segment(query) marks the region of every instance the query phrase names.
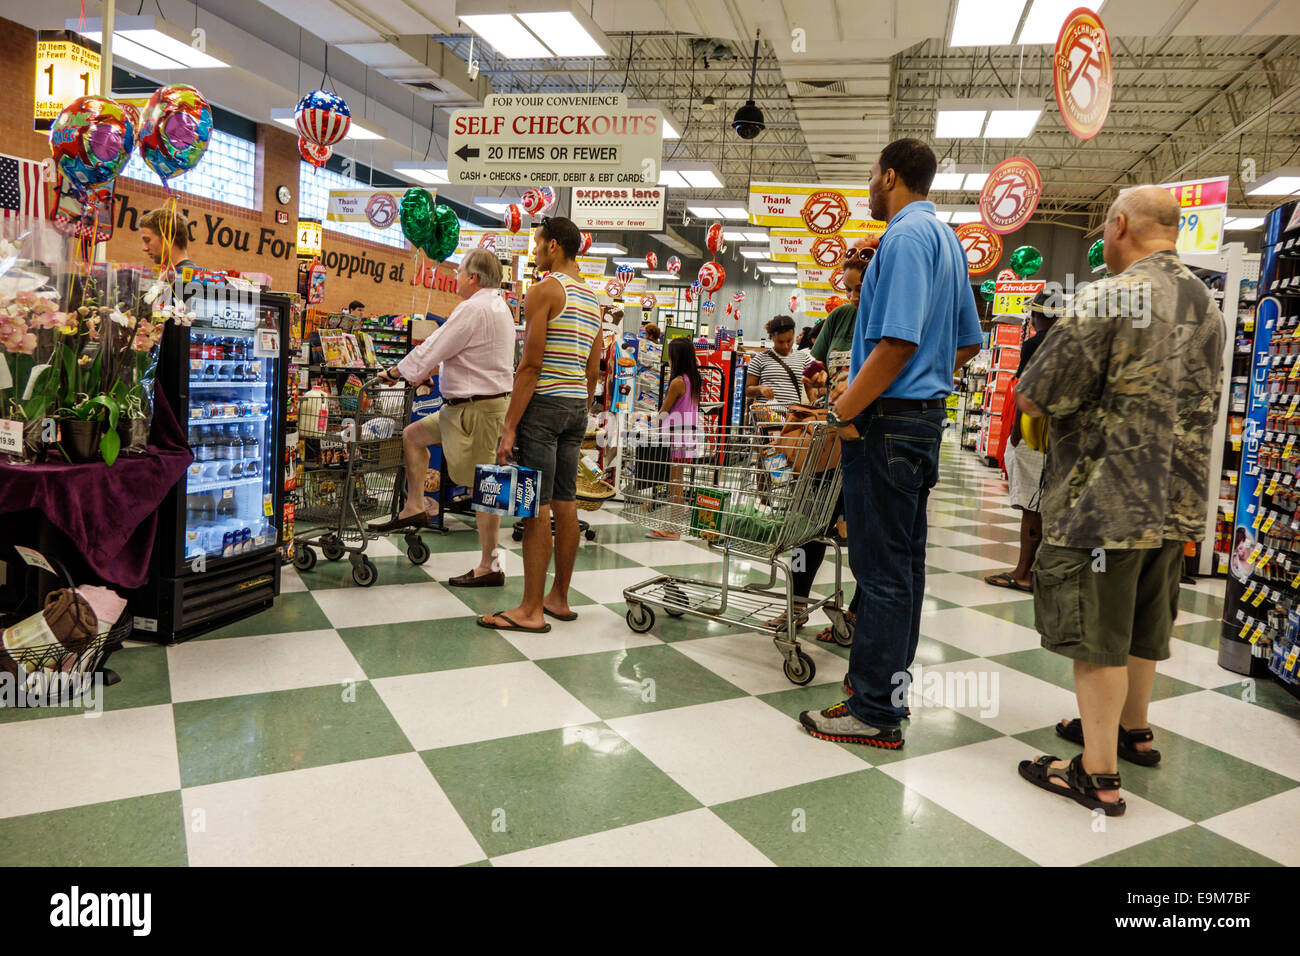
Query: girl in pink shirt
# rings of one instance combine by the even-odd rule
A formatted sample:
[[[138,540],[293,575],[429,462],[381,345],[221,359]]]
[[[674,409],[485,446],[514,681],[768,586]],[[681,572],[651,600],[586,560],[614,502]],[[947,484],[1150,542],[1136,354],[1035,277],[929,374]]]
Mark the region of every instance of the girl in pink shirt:
[[[689,461],[701,457],[704,452],[698,421],[698,400],[702,387],[702,379],[699,370],[694,346],[688,338],[681,337],[671,341],[667,348],[670,365],[670,381],[662,402],[660,413],[661,433],[669,444],[671,461],[670,498],[674,513],[682,514],[684,465],[675,463]],[[678,534],[657,530],[649,533],[650,537],[669,540],[679,540]]]

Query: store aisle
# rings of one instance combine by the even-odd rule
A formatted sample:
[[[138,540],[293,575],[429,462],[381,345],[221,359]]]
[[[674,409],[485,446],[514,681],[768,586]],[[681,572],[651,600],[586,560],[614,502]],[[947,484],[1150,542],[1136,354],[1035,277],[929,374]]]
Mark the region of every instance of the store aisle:
[[[696,542],[652,542],[610,510],[595,514],[600,540],[582,546],[574,581],[579,620],[544,635],[497,634],[474,626],[474,615],[517,604],[522,584],[518,547],[506,532],[508,586],[494,591],[453,591],[435,582],[468,568],[477,538],[467,529],[429,542],[435,554],[424,568],[412,568],[393,542],[379,542],[379,586],[357,589],[341,563],[287,578],[276,609],[177,647],[132,646],[112,659],[125,681],[107,690],[103,715],[0,710],[0,862],[77,865],[600,864],[971,864],[1300,865],[1300,839],[1274,822],[1300,812],[1300,705],[1269,681],[1245,682],[1215,665],[1222,582],[1184,587],[1172,660],[1160,665],[1151,717],[1164,762],[1156,768],[1121,767],[1129,810],[1097,831],[1088,812],[1030,787],[1016,775],[1016,762],[1044,750],[1070,757],[1078,749],[1053,736],[1055,719],[1075,715],[1069,662],[1039,648],[1029,596],[986,586],[982,575],[1015,564],[1019,525],[998,475],[949,441],[932,500],[928,600],[906,746],[896,753],[817,741],[799,729],[797,713],[838,700],[848,650],[813,642],[820,618],[802,633],[818,668],[813,686],[794,689],[781,673],[779,656],[766,638],[662,614],[650,634],[636,636],[624,623],[621,590],[661,569],[706,576],[713,557]],[[831,571],[823,568],[817,587],[831,588]]]

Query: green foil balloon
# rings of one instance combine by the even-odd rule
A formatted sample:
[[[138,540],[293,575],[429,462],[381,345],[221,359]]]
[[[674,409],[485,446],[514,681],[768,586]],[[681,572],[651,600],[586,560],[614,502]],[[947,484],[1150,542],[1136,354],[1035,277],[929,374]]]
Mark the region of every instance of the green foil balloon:
[[[434,201],[428,190],[418,187],[413,187],[404,194],[401,203],[401,227],[404,235],[414,247],[423,249],[432,241],[434,233]]]
[[[990,301],[994,298],[995,290],[995,279],[987,279],[981,285],[981,295],[986,301]]]
[[[443,262],[454,253],[459,241],[459,220],[454,210],[449,207],[440,205],[433,212],[431,226],[431,239],[421,247],[432,260]]]
[[[1093,243],[1088,252],[1088,261],[1093,273],[1105,268],[1104,251],[1104,239],[1098,239]]]
[[[1041,268],[1043,260],[1042,254],[1035,247],[1026,245],[1018,248],[1012,254],[1009,261],[1011,269],[1022,279],[1026,279],[1034,274]]]

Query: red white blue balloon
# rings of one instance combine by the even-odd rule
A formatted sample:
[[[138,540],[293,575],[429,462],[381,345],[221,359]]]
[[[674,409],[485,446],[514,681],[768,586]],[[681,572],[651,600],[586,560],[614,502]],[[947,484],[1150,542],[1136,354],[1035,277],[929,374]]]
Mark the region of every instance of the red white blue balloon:
[[[670,256],[666,263],[666,270],[674,276],[679,274],[682,266],[680,258],[674,255],[675,256]]]
[[[533,216],[543,212],[555,203],[555,193],[552,187],[533,187],[525,191],[521,200],[521,204],[526,212]]]
[[[715,304],[710,300],[708,300],[703,303],[701,307],[706,315],[711,316],[716,308]]]
[[[733,293],[732,300],[735,303],[739,303],[745,300],[745,291],[738,291]]]
[[[635,272],[633,268],[624,264],[617,267],[615,274],[619,282],[625,285],[633,279]]]
[[[298,103],[295,112],[296,126],[301,137],[319,146],[332,146],[344,139],[350,129],[351,119],[350,110],[343,98],[329,91],[318,89],[305,94]]]

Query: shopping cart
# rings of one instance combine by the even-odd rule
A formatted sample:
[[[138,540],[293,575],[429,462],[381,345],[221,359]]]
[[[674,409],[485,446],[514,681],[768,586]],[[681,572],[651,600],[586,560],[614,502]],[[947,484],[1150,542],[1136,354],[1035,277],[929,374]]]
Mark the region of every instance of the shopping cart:
[[[403,477],[402,432],[411,415],[413,388],[408,383],[382,387],[377,379],[364,383],[358,393],[348,395],[302,396],[299,409],[299,435],[309,440],[309,460],[294,494],[296,524],[311,527],[294,535],[294,566],[302,571],[310,571],[318,560],[310,542],[318,543],[327,560],[338,561],[348,554],[355,583],[366,588],[377,581],[377,568],[365,555],[367,543],[382,536],[367,527],[367,521],[394,516],[398,486]],[[406,534],[407,556],[417,566],[429,559],[429,549],[415,532]]]
[[[661,575],[624,590],[629,628],[637,632],[647,632],[655,623],[655,607],[674,617],[689,614],[772,635],[788,680],[803,686],[815,677],[814,661],[801,650],[795,635],[799,618],[822,609],[830,620],[836,641],[846,646],[852,639],[844,614],[839,542],[825,536],[841,488],[840,468],[828,467],[837,437],[827,424],[814,421],[793,429],[783,423],[751,424],[706,431],[692,461],[667,464],[661,458],[633,454],[620,483],[626,502],[623,517],[645,528],[701,537],[721,556],[721,581]],[[796,550],[814,539],[835,548],[835,586],[832,595],[795,608],[791,572],[803,556]],[[766,582],[738,586],[729,582],[733,556],[769,566]],[[641,449],[661,440],[653,430],[637,429],[624,434],[625,449]]]

